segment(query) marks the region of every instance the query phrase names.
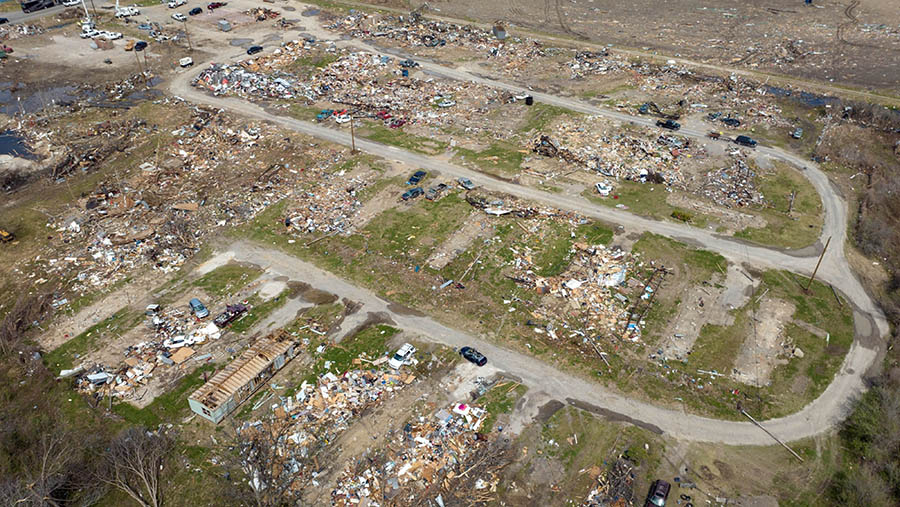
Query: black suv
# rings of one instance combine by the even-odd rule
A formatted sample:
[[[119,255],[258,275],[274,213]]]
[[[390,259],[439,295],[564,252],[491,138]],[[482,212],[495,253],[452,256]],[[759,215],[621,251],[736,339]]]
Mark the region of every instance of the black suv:
[[[741,145],[749,147],[754,147],[758,144],[756,140],[744,135],[738,135],[734,140],[735,143]]]
[[[262,51],[264,47],[260,46],[251,46],[247,51],[247,55],[252,55]]]
[[[675,131],[680,129],[681,125],[673,120],[669,119],[664,121],[659,119],[656,123],[656,126],[667,129]]]
[[[401,199],[405,201],[416,198],[424,194],[424,190],[420,187],[416,187],[407,191],[402,194]]]
[[[203,11],[201,7],[196,7],[192,9],[191,9],[188,14],[191,16],[202,14]]]

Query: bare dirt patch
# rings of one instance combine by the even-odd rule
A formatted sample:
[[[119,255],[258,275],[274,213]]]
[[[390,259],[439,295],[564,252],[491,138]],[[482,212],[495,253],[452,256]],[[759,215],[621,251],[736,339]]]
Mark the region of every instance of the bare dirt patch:
[[[469,248],[478,237],[487,236],[493,236],[493,227],[485,220],[483,220],[484,215],[473,211],[466,220],[463,226],[450,235],[432,254],[427,261],[428,265],[436,269],[442,269],[462,252]]]
[[[785,364],[782,353],[785,347],[785,325],[790,319],[794,312],[795,308],[793,304],[783,300],[766,298],[761,302],[758,310],[752,318],[752,324],[753,332],[744,342],[736,358],[734,367],[736,371],[733,376],[735,380],[750,385],[767,385],[774,369],[780,364]]]

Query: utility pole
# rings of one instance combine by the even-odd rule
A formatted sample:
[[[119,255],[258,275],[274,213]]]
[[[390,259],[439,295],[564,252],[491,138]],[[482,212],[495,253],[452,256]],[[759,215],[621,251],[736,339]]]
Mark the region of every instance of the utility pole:
[[[187,41],[189,45],[189,50],[192,54],[193,48],[192,50],[192,45],[186,25],[186,23],[187,19],[186,19],[182,21],[183,25],[183,27]]]
[[[808,292],[819,268],[823,258],[825,254],[830,243],[831,237],[829,237],[818,260],[815,268],[806,286],[805,291]]]
[[[790,195],[788,214],[792,212],[795,199],[797,194],[796,190],[793,190]]]
[[[357,152],[355,145],[354,122],[354,117],[352,111],[350,114],[350,119],[351,141],[351,154],[356,154]]]

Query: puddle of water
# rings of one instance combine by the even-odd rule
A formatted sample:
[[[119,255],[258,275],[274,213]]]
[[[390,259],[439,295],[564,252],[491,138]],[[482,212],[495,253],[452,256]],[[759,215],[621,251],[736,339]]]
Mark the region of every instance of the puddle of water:
[[[252,43],[254,39],[243,38],[239,38],[237,39],[233,39],[229,40],[229,44],[232,46],[236,46],[238,47],[247,45]]]
[[[73,102],[76,98],[75,94],[76,86],[63,86],[50,88],[42,90],[36,90],[23,84],[17,84],[3,81],[0,85],[0,114],[13,115],[23,112],[27,114],[33,113],[41,109],[46,105],[61,104],[67,104]]]
[[[820,107],[829,104],[837,103],[840,100],[835,97],[819,95],[803,91],[794,91],[778,87],[770,86],[766,86],[766,91],[774,95],[788,98],[793,101],[798,102],[809,107]]]
[[[7,130],[0,132],[0,155],[10,155],[16,157],[35,160],[37,157],[33,154],[30,151],[22,138],[17,135],[12,131]]]
[[[317,16],[320,12],[320,10],[315,8],[308,8],[301,13],[302,16],[307,17]]]

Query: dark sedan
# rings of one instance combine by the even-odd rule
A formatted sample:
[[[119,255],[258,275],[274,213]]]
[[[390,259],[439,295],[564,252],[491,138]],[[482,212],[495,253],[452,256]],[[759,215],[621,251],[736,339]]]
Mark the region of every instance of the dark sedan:
[[[471,362],[479,366],[479,367],[484,366],[487,362],[487,358],[481,353],[475,349],[470,347],[462,347],[459,352],[462,357]]]
[[[247,55],[252,55],[262,51],[264,47],[260,46],[251,46],[247,51]]]

